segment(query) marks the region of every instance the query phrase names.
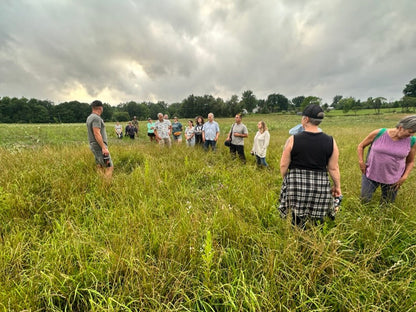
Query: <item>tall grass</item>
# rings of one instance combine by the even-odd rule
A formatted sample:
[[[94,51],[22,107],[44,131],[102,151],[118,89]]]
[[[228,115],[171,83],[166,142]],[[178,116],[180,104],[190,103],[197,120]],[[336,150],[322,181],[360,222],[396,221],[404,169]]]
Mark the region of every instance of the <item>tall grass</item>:
[[[330,116],[325,119],[321,127],[335,137],[340,148],[340,161],[344,199],[342,209],[335,221],[306,231],[298,231],[277,213],[276,206],[280,189],[279,160],[288,130],[299,121],[299,116],[277,115],[247,117],[242,121],[249,127],[250,137],[246,142],[247,166],[231,160],[225,147],[220,145],[216,153],[204,153],[201,149],[182,146],[163,149],[149,142],[145,133],[140,133],[138,140],[118,140],[112,136],[112,124],[108,125],[111,151],[115,166],[113,181],[110,186],[103,183],[95,171],[93,157],[86,143],[85,125],[22,125],[5,125],[0,125],[2,135],[0,189],[0,306],[3,311],[348,311],[414,311],[416,299],[415,270],[416,226],[414,184],[414,172],[403,186],[394,205],[379,208],[377,198],[371,203],[363,206],[359,200],[360,177],[355,150],[357,145],[373,128],[393,126],[403,115],[387,115],[375,116]],[[257,122],[263,118],[270,128],[272,139],[267,158],[271,170],[258,170],[249,154]],[[233,120],[222,119],[220,144]]]

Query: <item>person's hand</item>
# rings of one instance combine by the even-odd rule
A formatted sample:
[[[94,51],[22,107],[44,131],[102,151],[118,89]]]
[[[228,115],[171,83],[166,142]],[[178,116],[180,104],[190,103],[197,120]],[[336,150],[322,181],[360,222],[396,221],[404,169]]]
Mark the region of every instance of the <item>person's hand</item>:
[[[341,190],[341,188],[339,187],[332,186],[331,191],[332,196],[334,197],[338,197],[342,195]]]
[[[402,177],[397,181],[397,182],[393,184],[394,186],[394,190],[397,191],[405,181],[407,179]]]
[[[366,163],[364,162],[359,162],[359,166],[362,173],[365,174],[366,168]]]
[[[102,150],[102,154],[104,155],[108,155],[109,153],[108,148],[107,147],[103,147]]]

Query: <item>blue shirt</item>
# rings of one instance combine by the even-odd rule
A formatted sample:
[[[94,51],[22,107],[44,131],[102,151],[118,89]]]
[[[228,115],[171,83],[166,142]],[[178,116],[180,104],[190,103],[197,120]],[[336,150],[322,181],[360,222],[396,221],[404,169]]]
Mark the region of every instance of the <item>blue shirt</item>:
[[[208,122],[204,123],[202,132],[203,131],[205,134],[205,140],[211,140],[211,141],[215,140],[216,136],[216,134],[220,132],[219,126],[217,122],[213,121],[212,122]]]

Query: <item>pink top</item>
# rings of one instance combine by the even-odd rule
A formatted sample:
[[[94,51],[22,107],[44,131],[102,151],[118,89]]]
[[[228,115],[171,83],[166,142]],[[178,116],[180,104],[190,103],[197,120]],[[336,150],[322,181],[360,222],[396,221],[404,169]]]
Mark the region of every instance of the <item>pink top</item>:
[[[401,177],[405,170],[406,160],[411,148],[410,141],[411,143],[411,136],[397,141],[393,141],[387,131],[372,143],[371,150],[368,156],[367,161],[366,176],[371,180],[385,184],[395,184]]]

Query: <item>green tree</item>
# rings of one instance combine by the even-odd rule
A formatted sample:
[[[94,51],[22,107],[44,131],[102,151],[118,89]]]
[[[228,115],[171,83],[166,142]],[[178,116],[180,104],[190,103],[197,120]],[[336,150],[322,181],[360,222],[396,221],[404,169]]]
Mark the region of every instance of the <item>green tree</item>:
[[[279,105],[278,104],[278,97],[276,93],[268,95],[267,100],[266,98],[266,103],[267,107],[270,112],[277,112],[278,110]]]
[[[113,113],[113,121],[118,121],[123,122],[128,121],[130,120],[130,116],[129,116],[128,112],[122,111],[117,111]]]
[[[356,114],[358,113],[356,112],[362,108],[361,101],[359,100],[355,100],[354,98],[354,103],[353,101],[352,108],[351,108],[354,112],[356,116]]]
[[[9,123],[13,122],[11,118],[12,110],[11,105],[11,101],[10,97],[5,96],[7,97],[2,97],[0,101],[0,113],[1,119],[0,121],[4,123]]]
[[[110,105],[106,103],[103,103],[103,112],[101,116],[102,117],[104,121],[108,121],[113,120],[113,114],[114,108]]]
[[[348,98],[343,98],[338,101],[338,104],[337,102],[338,107],[342,107],[343,113],[348,113],[351,109],[353,105],[354,101],[354,99],[350,97]]]
[[[376,114],[380,114],[380,110],[383,104],[385,104],[386,100],[384,97],[378,97],[374,99],[373,100],[373,106],[376,112]]]
[[[296,97],[291,100],[294,105],[296,108],[300,108],[302,103],[305,98],[305,96],[298,96]]]
[[[236,114],[241,112],[242,108],[240,104],[239,99],[237,95],[232,95],[230,99],[225,102],[226,106],[226,116],[231,117],[229,116],[233,116]]]
[[[406,96],[404,96],[402,100],[402,110],[405,112],[409,112],[410,110],[410,108],[412,108],[414,112],[416,105],[416,97]]]
[[[270,112],[267,106],[267,104],[266,100],[262,99],[259,99],[258,102],[258,108],[257,113],[266,114],[268,114]]]
[[[127,103],[126,102],[125,109],[129,114],[131,120],[134,116],[135,116],[139,118],[140,108],[139,109],[139,104],[133,101],[131,101]]]
[[[403,91],[404,95],[408,97],[416,97],[416,78],[414,79],[412,79],[406,86]]]
[[[301,108],[302,112],[304,109],[304,108],[311,104],[314,104],[321,105],[321,103],[322,99],[318,97],[314,96],[308,96],[302,101]]]
[[[289,100],[283,95],[274,93],[275,94],[270,94],[267,98],[266,102],[267,106],[270,111],[270,112],[287,111],[288,109],[289,104]]]
[[[242,95],[241,104],[242,108],[247,110],[250,114],[253,110],[253,109],[257,107],[257,101],[256,97],[253,93],[252,91],[248,90],[246,91],[244,91]]]
[[[169,116],[173,117],[175,116],[179,118],[183,117],[185,116],[181,115],[182,105],[181,103],[172,103],[174,104],[170,104],[167,109],[168,109],[168,112]]]
[[[78,123],[85,122],[88,116],[91,112],[90,105],[85,103],[81,103],[77,101],[67,102],[61,103],[54,108],[54,115],[58,122],[67,123]],[[104,110],[106,109],[104,106]]]
[[[334,109],[342,109],[342,107],[340,108],[338,108],[338,105],[339,101],[344,97],[341,95],[336,95],[335,97],[334,95],[333,101],[331,105]]]
[[[361,105],[360,101],[356,101],[353,97],[349,97],[347,98],[343,98],[338,101],[337,106],[338,104],[340,108],[341,106],[343,111],[345,113],[348,113],[351,109],[356,114]]]
[[[368,97],[366,101],[362,103],[362,107],[366,109],[369,109],[370,107],[370,109],[374,107],[373,100],[373,98],[372,97]]]
[[[157,120],[157,114],[160,113],[166,113],[168,105],[163,101],[159,101],[156,103],[149,103],[147,104],[149,109],[149,117],[151,117],[153,119]]]

